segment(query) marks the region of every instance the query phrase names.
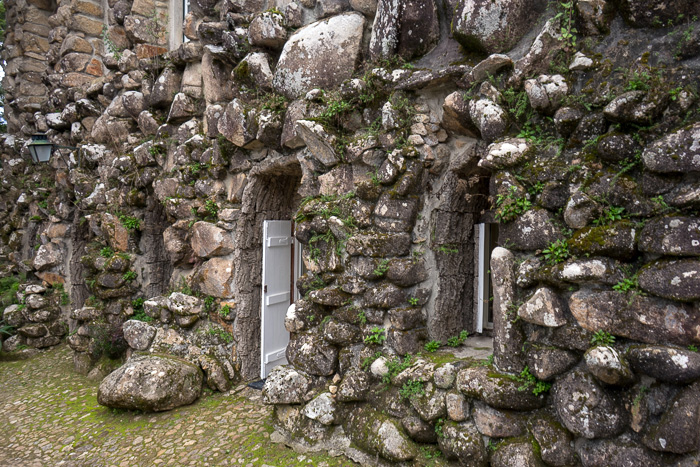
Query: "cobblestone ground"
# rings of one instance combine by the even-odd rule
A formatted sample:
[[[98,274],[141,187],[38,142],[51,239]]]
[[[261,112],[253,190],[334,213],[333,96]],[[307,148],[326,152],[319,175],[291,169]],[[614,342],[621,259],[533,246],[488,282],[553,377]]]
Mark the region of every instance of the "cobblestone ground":
[[[261,405],[260,392],[241,385],[226,394],[208,392],[193,405],[166,412],[151,414],[109,409],[99,405],[96,400],[97,384],[73,372],[70,349],[63,345],[28,360],[15,362],[0,362],[0,467],[67,466],[207,466],[230,465],[259,466],[351,466],[355,464],[343,457],[333,458],[323,454],[299,454],[281,445],[272,443],[271,408]]]

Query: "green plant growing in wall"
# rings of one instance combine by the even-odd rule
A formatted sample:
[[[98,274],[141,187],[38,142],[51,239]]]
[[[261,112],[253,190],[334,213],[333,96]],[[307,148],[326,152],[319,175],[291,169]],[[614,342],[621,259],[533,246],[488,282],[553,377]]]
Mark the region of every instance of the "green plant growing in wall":
[[[102,248],[99,253],[103,258],[107,258],[107,259],[111,258],[114,254],[114,250],[110,247],[107,246]]]
[[[388,259],[384,259],[380,261],[380,262],[373,271],[373,274],[378,277],[381,277],[385,275],[389,269],[389,261]]]
[[[407,300],[410,305],[413,306],[417,306],[419,303],[419,299],[415,297],[409,297]]]
[[[223,305],[219,311],[219,315],[224,318],[227,319],[230,317],[232,310],[230,306],[228,305]]]
[[[425,344],[424,348],[428,353],[432,353],[438,350],[441,345],[440,341],[433,340]]]
[[[214,311],[215,302],[215,298],[212,296],[206,296],[204,299],[203,307],[205,312],[210,312]]]
[[[123,49],[117,46],[112,40],[109,34],[109,31],[106,25],[102,29],[101,37],[106,48],[108,52],[112,54],[118,62],[121,58],[121,53]]]
[[[598,225],[606,225],[619,220],[623,218],[624,207],[606,206],[599,217],[593,221],[593,224]]]
[[[626,293],[631,291],[635,291],[639,289],[638,278],[639,276],[635,275],[629,278],[624,278],[613,286],[613,290],[615,290],[621,293]]]
[[[422,381],[414,380],[407,380],[402,386],[399,390],[399,394],[402,398],[407,399],[411,399],[418,396],[425,394],[424,386]]]
[[[59,298],[60,305],[63,306],[70,304],[70,299],[69,295],[65,289],[65,285],[61,283],[57,283],[51,287],[53,287],[54,293],[58,294]]]
[[[205,209],[210,217],[214,219],[218,218],[219,207],[217,203],[213,200],[210,199],[205,202]]]
[[[137,273],[133,271],[128,271],[124,273],[122,277],[125,282],[130,282],[134,281],[137,277]]]
[[[560,34],[568,52],[572,52],[576,49],[577,41],[576,35],[578,32],[575,26],[574,0],[567,1],[569,2],[560,1],[558,5],[560,10],[555,17],[555,19],[561,19],[561,23]]]
[[[386,340],[386,336],[385,331],[382,327],[374,326],[370,331],[369,335],[365,337],[364,342],[367,344],[371,344],[382,345]]]
[[[4,306],[9,306],[9,305],[18,303],[17,295],[16,295],[19,289],[20,278],[17,276],[8,276],[0,278],[0,304]]]
[[[532,203],[527,198],[518,196],[518,190],[516,186],[510,186],[506,194],[499,194],[496,199],[496,213],[495,218],[500,222],[509,222],[514,220],[519,216],[532,208]]]
[[[141,226],[141,222],[138,218],[125,215],[121,214],[118,217],[123,227],[129,231],[133,231],[140,230]]]
[[[207,334],[216,338],[217,338],[227,344],[231,344],[234,340],[232,334],[222,328],[217,326],[218,327],[212,327],[208,329]]]
[[[542,251],[544,257],[547,263],[551,265],[557,264],[564,261],[569,258],[570,255],[566,241],[559,239],[554,242],[550,243],[548,247]]]
[[[597,330],[594,334],[591,339],[590,343],[594,346],[610,346],[614,344],[616,339],[614,335],[602,330]]]
[[[551,384],[537,379],[530,371],[528,366],[526,366],[519,375],[510,376],[510,378],[522,384],[517,388],[519,391],[523,391],[531,389],[533,394],[537,396],[542,393],[546,392],[551,388]]]
[[[444,438],[445,436],[443,430],[444,425],[445,421],[443,418],[440,418],[436,421],[434,430],[438,438]]]
[[[388,371],[382,378],[383,385],[387,385],[391,384],[391,380],[400,373],[411,366],[412,358],[411,354],[406,354],[402,360],[398,357],[394,357],[393,359],[387,361],[386,364]]]
[[[468,337],[468,333],[466,330],[462,330],[457,336],[450,337],[447,341],[447,345],[451,347],[457,347],[461,345],[466,341]]]

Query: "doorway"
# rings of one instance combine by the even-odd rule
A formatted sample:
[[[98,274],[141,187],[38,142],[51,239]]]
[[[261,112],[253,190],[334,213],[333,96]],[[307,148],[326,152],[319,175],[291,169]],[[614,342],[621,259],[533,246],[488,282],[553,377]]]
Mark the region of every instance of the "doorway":
[[[264,220],[263,227],[262,282],[261,317],[261,379],[265,379],[273,368],[287,363],[286,354],[286,348],[289,341],[289,334],[285,328],[284,323],[287,310],[292,303],[297,299],[296,283],[302,272],[301,250],[299,242],[295,241],[293,234],[293,222],[286,220]]]

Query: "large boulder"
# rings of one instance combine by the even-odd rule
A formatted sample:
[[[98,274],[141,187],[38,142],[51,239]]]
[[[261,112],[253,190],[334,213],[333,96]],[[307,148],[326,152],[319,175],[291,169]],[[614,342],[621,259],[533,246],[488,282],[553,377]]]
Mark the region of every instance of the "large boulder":
[[[33,267],[39,271],[46,270],[59,264],[64,260],[60,246],[54,243],[48,243],[40,246],[33,261]]]
[[[201,370],[196,366],[186,361],[175,357],[162,355],[134,356],[124,365],[107,376],[100,385],[98,391],[98,403],[108,407],[150,412],[168,410],[194,402],[201,395],[203,376]]]
[[[700,299],[700,262],[696,259],[680,259],[682,260],[662,261],[658,261],[643,267],[639,274],[639,284],[642,289],[652,294],[673,300],[686,301],[695,301]]]
[[[531,29],[534,20],[544,9],[548,2],[541,0],[505,0],[496,2],[489,0],[462,0],[456,7],[452,25],[452,31],[455,38],[464,47],[468,50],[484,51],[488,53],[496,53],[508,51]]]
[[[540,452],[542,459],[549,465],[562,467],[567,466],[576,465],[576,460],[575,455],[571,446],[573,439],[571,435],[554,417],[542,416],[531,421],[529,427],[530,431],[540,446]]]
[[[571,253],[580,256],[609,256],[614,258],[625,259],[629,260],[634,257],[636,250],[636,246],[635,242],[636,238],[637,230],[634,224],[628,221],[620,221],[606,226],[596,226],[588,227],[578,230],[568,241],[568,246]]]
[[[272,370],[266,379],[262,390],[263,402],[266,404],[299,404],[304,402],[307,394],[311,386],[311,379],[304,373],[289,366],[278,366]]]
[[[583,328],[593,332],[604,331],[620,336],[647,343],[669,342],[681,345],[700,344],[700,316],[688,305],[656,298],[640,296],[636,294],[627,295],[616,291],[599,292],[586,290],[582,290],[573,294],[569,301],[569,308],[574,317]]]
[[[370,452],[375,453],[390,461],[410,461],[418,455],[418,450],[416,446],[404,432],[400,425],[390,417],[379,412],[368,406],[363,406],[362,408],[352,411],[344,427],[349,437],[354,443]]]
[[[460,461],[460,465],[466,465],[474,467],[479,467],[488,465],[488,457],[481,436],[473,422],[469,421],[461,423],[457,423],[452,421],[447,421],[442,426],[442,436],[438,437],[438,442],[441,450],[447,459]]]
[[[651,426],[643,439],[644,445],[656,451],[668,452],[680,454],[696,451],[700,443],[700,432],[697,428],[700,421],[700,383],[696,383],[683,389],[670,403],[658,424]]]
[[[438,12],[434,0],[410,0],[406,1],[388,0],[379,0],[370,42],[370,58],[375,59],[390,59],[397,54],[405,60],[411,60],[426,53],[435,46],[439,38]]]
[[[338,355],[338,349],[324,341],[322,337],[312,332],[307,333],[301,333],[293,335],[287,347],[287,358],[290,363],[312,375],[324,376],[328,376],[332,375],[336,368],[336,363]]]
[[[573,371],[557,382],[554,388],[554,401],[558,416],[569,430],[576,435],[589,439],[612,436],[618,434],[624,429],[626,422],[625,413],[620,402],[611,395],[588,374],[580,371]]]
[[[208,222],[201,221],[195,223],[192,228],[192,234],[191,241],[192,249],[196,255],[202,258],[207,258],[226,255],[232,252],[234,247],[233,242],[233,237],[231,233]]]
[[[622,436],[616,439],[594,440],[590,441],[581,439],[576,444],[576,451],[580,458],[584,466],[633,466],[660,467],[667,464],[663,460],[660,454],[645,448],[645,447],[630,440],[626,436]]]
[[[201,265],[196,271],[191,282],[197,286],[203,294],[219,298],[233,298],[233,287],[234,265],[233,260],[222,257],[216,257],[210,259]]]
[[[481,400],[492,407],[500,409],[523,410],[531,410],[541,407],[545,401],[542,395],[534,395],[530,384],[519,381],[511,375],[497,372],[487,367],[472,367],[461,370],[457,375],[456,386],[466,396]]]
[[[700,218],[690,217],[673,216],[653,219],[645,224],[639,239],[639,250],[643,252],[657,254],[675,256],[700,256]]]
[[[585,353],[584,358],[588,370],[599,380],[607,384],[614,385],[627,385],[631,384],[635,381],[635,377],[627,361],[621,353],[615,348],[608,346],[594,346]]]
[[[156,329],[152,326],[145,322],[136,320],[129,320],[124,323],[122,328],[125,339],[131,348],[137,350],[147,350],[156,334]]]
[[[293,34],[285,44],[275,71],[273,86],[277,92],[293,99],[314,88],[332,89],[350,77],[354,71],[360,50],[365,19],[362,14],[355,12],[343,14],[305,26]]]
[[[566,320],[563,307],[561,301],[554,291],[547,287],[540,287],[533,295],[533,296],[518,309],[518,316],[524,320],[537,325],[549,327],[558,327],[566,324]]]
[[[642,154],[642,158],[645,168],[651,171],[661,173],[678,173],[695,172],[700,171],[700,123],[695,123],[675,132],[666,135],[647,147]]]
[[[662,381],[674,384],[683,384],[700,379],[700,353],[690,350],[659,345],[632,345],[627,352],[628,359],[634,370]]]

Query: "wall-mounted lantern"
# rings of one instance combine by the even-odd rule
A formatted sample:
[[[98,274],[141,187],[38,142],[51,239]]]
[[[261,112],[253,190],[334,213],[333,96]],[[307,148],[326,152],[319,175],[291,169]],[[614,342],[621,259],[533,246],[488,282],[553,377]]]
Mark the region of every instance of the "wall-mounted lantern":
[[[52,154],[55,150],[66,149],[70,149],[74,150],[79,148],[75,147],[57,145],[50,142],[47,135],[43,133],[34,133],[31,138],[31,142],[28,146],[33,163],[42,163],[49,162]],[[67,167],[68,163],[66,163]]]

